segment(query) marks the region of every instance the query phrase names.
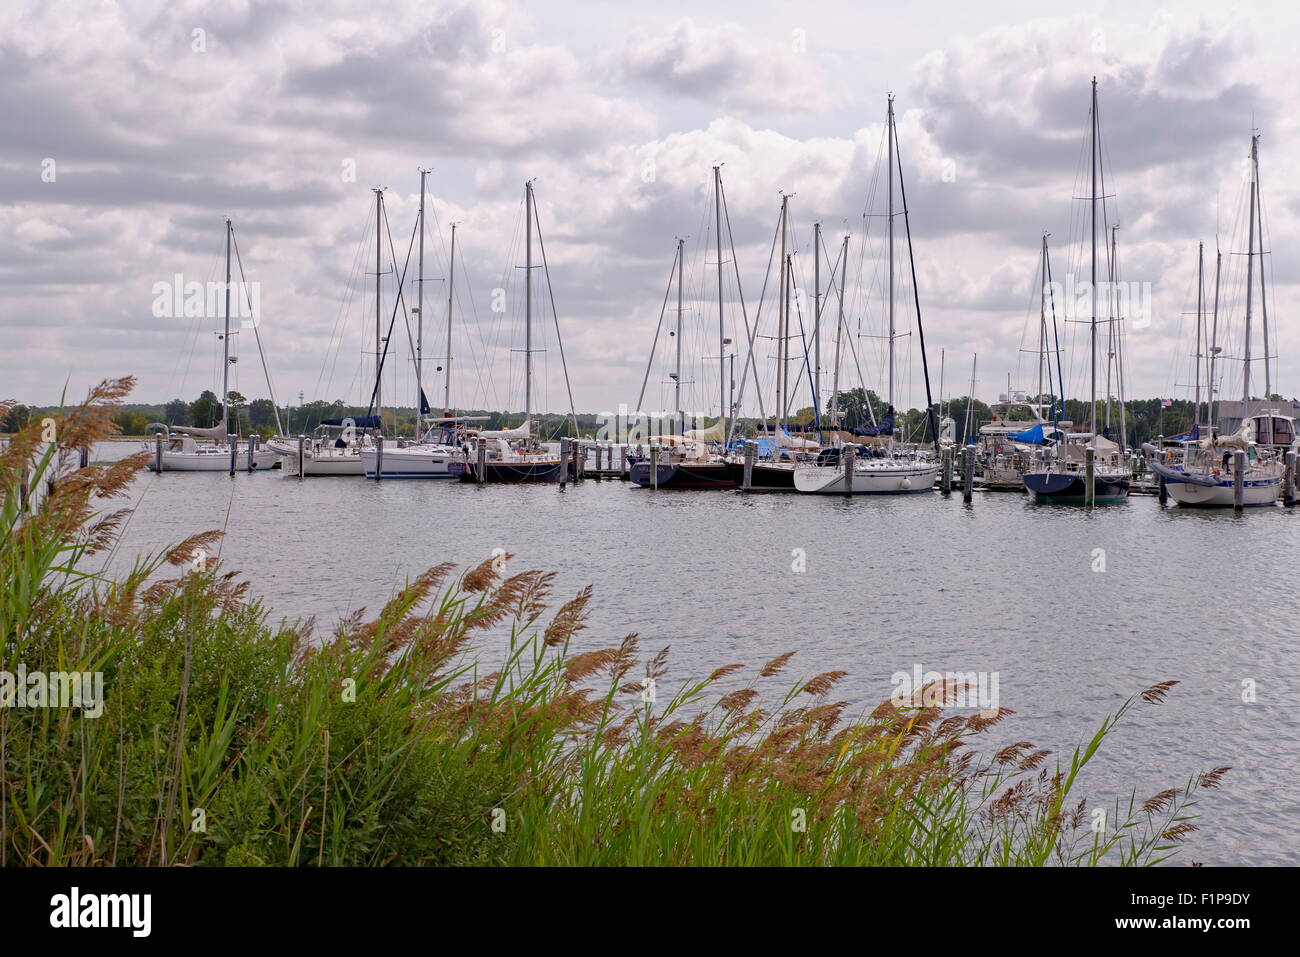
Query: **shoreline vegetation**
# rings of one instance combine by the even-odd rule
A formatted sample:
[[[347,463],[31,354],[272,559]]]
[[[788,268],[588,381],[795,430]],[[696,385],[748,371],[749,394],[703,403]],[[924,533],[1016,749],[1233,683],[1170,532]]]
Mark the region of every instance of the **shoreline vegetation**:
[[[462,572],[442,563],[407,583],[371,621],[356,613],[322,635],[311,621],[276,625],[240,578],[214,558],[220,532],[203,532],[136,562],[111,580],[94,571],[129,514],[104,508],[128,489],[145,456],[77,469],[78,451],[115,434],[112,417],[133,384],[130,378],[103,382],[81,405],[56,416],[53,442],[34,421],[1,454],[4,537],[0,549],[0,672],[103,674],[103,700],[64,707],[0,707],[0,865],[1136,865],[1166,862],[1196,828],[1198,791],[1219,786],[1227,767],[1192,774],[1185,784],[1098,810],[1076,795],[1079,774],[1123,724],[1164,700],[1176,682],[1162,682],[1135,695],[1104,720],[1089,742],[1060,757],[1022,741],[985,754],[972,745],[1014,712],[951,714],[954,685],[929,685],[914,699],[851,717],[833,692],[844,671],[791,681],[780,700],[765,702],[758,691],[791,667],[791,653],[767,662],[741,687],[742,665],[728,664],[656,701],[648,691],[668,670],[668,649],[644,656],[635,634],[604,650],[575,651],[593,595],[589,587],[561,604],[552,602],[553,572],[506,570],[507,555]],[[26,468],[33,493],[23,506],[19,485]]]

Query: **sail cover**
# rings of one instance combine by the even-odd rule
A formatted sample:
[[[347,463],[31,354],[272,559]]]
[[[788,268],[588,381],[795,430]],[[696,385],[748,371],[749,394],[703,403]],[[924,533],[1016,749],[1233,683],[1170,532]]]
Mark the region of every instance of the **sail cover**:
[[[1023,432],[1008,435],[1007,438],[1011,441],[1026,444],[1040,445],[1044,443],[1045,437],[1042,425],[1039,424]]]
[[[854,428],[850,431],[856,436],[885,436],[892,435],[894,431],[894,410],[891,406],[884,417],[877,425]]]
[[[320,424],[327,426],[350,426],[362,429],[383,427],[379,416],[358,416],[356,417],[346,417],[327,419],[322,420]]]

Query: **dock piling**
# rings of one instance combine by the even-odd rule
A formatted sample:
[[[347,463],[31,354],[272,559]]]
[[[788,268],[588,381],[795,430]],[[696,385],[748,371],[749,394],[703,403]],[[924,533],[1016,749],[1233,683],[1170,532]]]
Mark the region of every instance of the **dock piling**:
[[[1085,450],[1085,506],[1094,507],[1096,498],[1095,473],[1095,449],[1090,447]]]
[[[162,463],[163,443],[163,433],[157,433],[155,439],[155,471],[161,473],[163,469]]]
[[[305,435],[301,433],[298,439],[297,460],[298,477],[303,479],[304,473],[305,447]]]
[[[384,436],[380,432],[376,437],[376,454],[375,481],[382,481],[384,446]]]
[[[1296,473],[1297,455],[1295,451],[1288,451],[1285,455],[1285,466],[1283,490],[1283,501],[1286,506],[1294,506],[1296,502]]]
[[[756,454],[756,444],[747,440],[744,444],[743,475],[743,481],[742,488],[747,491],[752,489],[752,477]]]
[[[1244,451],[1239,450],[1233,453],[1233,504],[1234,510],[1239,511],[1244,507],[1244,476],[1246,455]]]
[[[973,445],[966,445],[962,451],[963,458],[962,465],[963,473],[962,492],[963,502],[969,504],[973,499],[974,457],[975,449]]]
[[[855,447],[851,445],[843,446],[842,452],[844,475],[844,494],[850,497],[853,493],[856,453]]]
[[[941,488],[944,495],[950,494],[952,490],[954,457],[953,454],[953,448],[950,444],[942,448],[941,459]]]
[[[477,461],[476,478],[478,483],[481,484],[485,482],[486,448],[486,439],[481,437],[477,439]]]
[[[568,482],[569,477],[570,455],[570,439],[561,437],[560,442],[559,467],[559,486],[560,490],[564,490]]]

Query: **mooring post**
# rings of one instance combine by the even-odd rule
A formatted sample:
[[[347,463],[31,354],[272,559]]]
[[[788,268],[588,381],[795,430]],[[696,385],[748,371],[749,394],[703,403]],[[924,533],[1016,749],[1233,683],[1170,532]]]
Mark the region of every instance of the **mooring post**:
[[[974,459],[975,447],[968,444],[962,449],[963,459],[962,465],[963,471],[963,503],[971,503],[973,499]]]
[[[573,479],[576,481],[582,477],[585,470],[585,451],[579,438],[573,438],[570,447],[573,460]]]
[[[1244,507],[1244,478],[1246,455],[1244,451],[1238,450],[1233,453],[1233,509],[1239,511]]]
[[[88,467],[89,463],[89,445],[84,445],[79,450],[79,468],[84,469]]]
[[[250,434],[247,441],[247,453],[248,457],[247,466],[247,471],[251,473],[254,469],[254,454],[256,447],[257,436]]]
[[[856,452],[856,448],[852,445],[843,446],[842,454],[843,462],[842,462],[844,478],[844,495],[851,496],[853,492]]]
[[[569,444],[570,440],[567,438],[560,438],[559,471],[559,486],[562,491],[567,484],[569,475]]]
[[[384,437],[381,431],[375,436],[376,446],[376,460],[375,473],[374,477],[377,482],[382,480],[384,449]]]
[[[953,446],[947,445],[942,449],[941,460],[942,464],[941,473],[941,486],[943,494],[950,494],[952,489],[953,473]]]
[[[235,473],[237,468],[238,435],[228,434],[227,439],[228,447],[230,452],[229,473],[232,477]]]
[[[742,488],[747,491],[752,489],[752,476],[756,455],[756,444],[747,440],[744,444],[743,473],[743,479]]]
[[[1168,500],[1168,494],[1165,476],[1157,474],[1158,492],[1158,500],[1160,505],[1166,505]]]
[[[625,443],[620,449],[620,478],[624,477],[628,474],[627,459],[627,448]]]
[[[659,462],[659,445],[650,445],[650,463],[651,489],[657,489],[658,466]]]
[[[1085,505],[1091,507],[1095,505],[1095,449],[1090,447],[1085,450]]]
[[[1283,500],[1285,505],[1292,506],[1296,504],[1296,473],[1297,455],[1295,451],[1288,451],[1285,455],[1285,469],[1283,491]]]
[[[31,471],[27,465],[23,467],[21,475],[19,489],[19,499],[20,511],[26,511],[28,506],[30,477]]]
[[[486,438],[479,437],[477,440],[477,481],[480,485],[485,482],[486,464]]]
[[[162,458],[163,460],[163,433],[157,433],[155,444],[155,471],[161,473],[163,469]]]
[[[305,435],[301,433],[298,440],[297,459],[298,477],[301,479],[304,473],[305,446]]]

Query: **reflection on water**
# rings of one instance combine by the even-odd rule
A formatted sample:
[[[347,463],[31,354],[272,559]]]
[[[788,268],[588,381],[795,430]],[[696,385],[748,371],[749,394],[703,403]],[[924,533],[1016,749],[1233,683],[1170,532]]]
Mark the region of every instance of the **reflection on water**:
[[[1202,768],[1233,765],[1222,792],[1202,792],[1205,831],[1194,837],[1181,862],[1300,864],[1300,789],[1293,769],[1300,754],[1300,658],[1294,650],[1300,605],[1290,572],[1300,559],[1299,510],[1257,509],[1242,515],[1165,508],[1146,495],[1089,513],[1079,508],[1035,505],[1016,493],[985,493],[963,506],[959,495],[856,498],[649,490],[595,480],[567,488],[296,477],[272,473],[142,475],[131,491],[140,504],[112,561],[115,567],[202,529],[227,527],[222,559],[248,576],[277,617],[315,616],[323,627],[360,605],[375,611],[404,580],[439,562],[476,563],[501,547],[517,556],[511,567],[556,570],[559,599],[594,584],[592,627],[579,638],[582,647],[610,644],[635,631],[649,652],[672,645],[670,678],[694,677],[731,661],[757,665],[786,650],[796,650],[794,673],[848,670],[835,694],[869,708],[892,691],[891,674],[922,670],[997,673],[1000,703],[1017,712],[988,743],[1026,739],[1061,752],[1086,739],[1123,697],[1163,679],[1182,682],[1164,706],[1138,708],[1137,719],[1118,731],[1083,784],[1092,805],[1136,787],[1140,800]],[[135,449],[115,444],[96,457],[115,457]],[[1257,688],[1254,704],[1241,700],[1249,681]]]

